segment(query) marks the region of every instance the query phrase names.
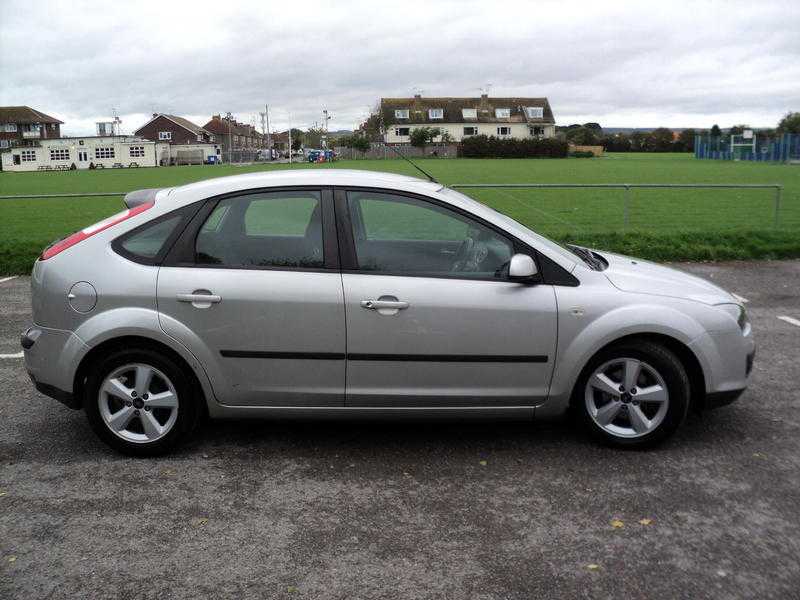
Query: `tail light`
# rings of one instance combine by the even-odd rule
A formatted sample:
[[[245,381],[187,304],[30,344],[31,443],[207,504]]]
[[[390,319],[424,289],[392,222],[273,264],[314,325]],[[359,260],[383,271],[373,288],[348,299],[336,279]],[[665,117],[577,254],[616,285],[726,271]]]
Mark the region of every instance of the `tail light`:
[[[148,202],[123,211],[53,243],[44,250],[38,260],[46,260],[92,236],[132,217],[154,206],[154,202]]]

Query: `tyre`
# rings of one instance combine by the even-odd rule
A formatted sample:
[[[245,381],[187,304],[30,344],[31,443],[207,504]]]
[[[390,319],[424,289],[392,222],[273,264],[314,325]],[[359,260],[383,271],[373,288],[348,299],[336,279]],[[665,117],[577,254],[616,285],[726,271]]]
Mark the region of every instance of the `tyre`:
[[[201,413],[200,398],[195,397],[193,386],[182,367],[169,357],[155,350],[145,348],[117,350],[98,361],[91,369],[85,385],[84,408],[90,424],[97,435],[111,447],[125,454],[136,456],[153,456],[163,454],[173,447],[193,430]]]
[[[647,447],[659,443],[674,432],[684,420],[688,410],[690,399],[690,382],[685,369],[679,359],[668,349],[656,343],[645,341],[634,340],[614,345],[601,351],[591,360],[582,373],[575,390],[573,406],[585,426],[595,438],[609,445],[620,447]]]

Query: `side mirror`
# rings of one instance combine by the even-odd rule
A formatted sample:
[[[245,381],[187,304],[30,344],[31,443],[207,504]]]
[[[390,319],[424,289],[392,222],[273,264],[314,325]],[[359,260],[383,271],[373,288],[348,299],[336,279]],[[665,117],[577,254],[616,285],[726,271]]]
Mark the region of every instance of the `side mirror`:
[[[508,275],[509,280],[523,282],[530,282],[539,273],[535,262],[529,255],[523,254],[514,254],[510,261]]]

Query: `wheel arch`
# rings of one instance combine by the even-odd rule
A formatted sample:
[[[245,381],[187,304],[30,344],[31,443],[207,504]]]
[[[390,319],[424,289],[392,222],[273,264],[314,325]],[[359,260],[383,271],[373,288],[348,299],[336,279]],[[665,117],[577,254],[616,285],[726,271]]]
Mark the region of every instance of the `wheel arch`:
[[[173,348],[161,341],[141,335],[123,335],[107,339],[92,347],[82,358],[76,370],[73,382],[73,392],[76,398],[82,399],[84,395],[85,385],[91,366],[101,357],[121,349],[143,348],[160,352],[178,364],[184,371],[189,380],[194,392],[201,400],[202,409],[207,416],[208,412],[208,395],[197,374],[185,357]]]
[[[642,332],[625,335],[610,341],[595,351],[584,361],[572,386],[569,399],[571,406],[580,395],[578,388],[588,368],[595,356],[611,347],[624,343],[643,341],[654,343],[662,346],[674,353],[686,370],[690,383],[690,407],[699,410],[705,407],[706,383],[705,375],[700,360],[691,348],[679,339],[662,333],[648,332]]]

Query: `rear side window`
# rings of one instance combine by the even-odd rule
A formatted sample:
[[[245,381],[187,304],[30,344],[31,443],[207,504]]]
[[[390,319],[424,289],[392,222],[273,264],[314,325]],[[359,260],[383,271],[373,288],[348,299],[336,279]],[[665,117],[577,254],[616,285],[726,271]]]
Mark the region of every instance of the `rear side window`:
[[[298,268],[321,268],[324,262],[321,205],[320,191],[286,191],[254,194],[223,199],[219,202],[200,229],[195,242],[195,262],[199,264],[238,268],[279,267]]]
[[[123,239],[120,244],[126,253],[134,257],[146,260],[153,260],[163,248],[166,242],[184,217],[180,214],[176,214],[166,219],[159,221],[140,229],[131,235]]]

